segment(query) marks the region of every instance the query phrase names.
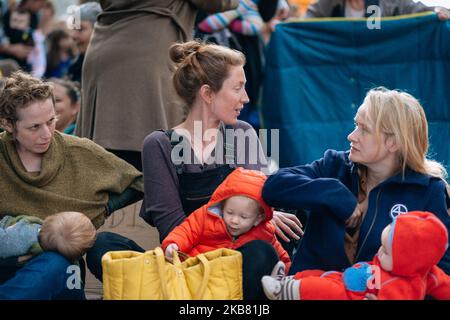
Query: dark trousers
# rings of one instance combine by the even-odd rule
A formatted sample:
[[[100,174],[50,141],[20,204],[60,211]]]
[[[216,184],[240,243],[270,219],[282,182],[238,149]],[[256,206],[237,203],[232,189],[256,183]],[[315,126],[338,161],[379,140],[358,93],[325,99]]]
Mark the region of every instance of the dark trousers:
[[[242,252],[243,262],[243,291],[245,300],[265,300],[266,298],[261,285],[261,278],[265,275],[269,275],[279,259],[275,249],[268,243],[260,240],[256,240],[247,243],[236,250]],[[98,234],[95,244],[87,253],[87,264],[88,268],[91,272],[98,280],[102,281],[102,271],[101,260],[103,255],[109,251],[116,251],[129,250],[141,252],[146,251],[132,240],[115,233],[107,232],[102,232]]]

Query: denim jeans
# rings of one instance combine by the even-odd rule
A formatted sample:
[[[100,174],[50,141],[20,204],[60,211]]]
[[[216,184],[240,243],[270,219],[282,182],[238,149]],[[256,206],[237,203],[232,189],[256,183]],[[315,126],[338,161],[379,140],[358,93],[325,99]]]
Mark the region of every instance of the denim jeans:
[[[44,252],[25,264],[25,265],[16,271],[14,275],[8,280],[0,284],[0,300],[51,300],[56,299],[60,300],[73,299],[85,299],[84,289],[84,285],[79,271],[77,273],[77,266],[73,266],[68,260],[58,253],[54,252]]]

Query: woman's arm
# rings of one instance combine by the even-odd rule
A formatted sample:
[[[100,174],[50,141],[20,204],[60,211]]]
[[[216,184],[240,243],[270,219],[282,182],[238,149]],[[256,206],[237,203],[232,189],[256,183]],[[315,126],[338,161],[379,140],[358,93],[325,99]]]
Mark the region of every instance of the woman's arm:
[[[138,201],[143,198],[143,193],[130,187],[120,194],[116,193],[109,193],[109,199],[107,205],[107,216],[111,215],[115,211],[125,207]]]
[[[337,152],[333,150],[325,151],[324,158],[307,165],[280,169],[278,172],[268,178],[263,188],[263,197],[269,205],[280,208],[295,209],[303,209],[320,212],[325,210],[334,214],[342,221],[346,221],[352,214],[357,204],[356,196],[338,179],[338,172],[344,168],[345,156],[343,152]]]
[[[161,241],[178,225],[186,218],[182,205],[179,193],[179,184],[177,175],[171,159],[171,144],[164,132],[156,131],[145,138],[142,155],[143,161],[144,185],[144,199],[140,216],[147,222],[152,221],[158,230]]]

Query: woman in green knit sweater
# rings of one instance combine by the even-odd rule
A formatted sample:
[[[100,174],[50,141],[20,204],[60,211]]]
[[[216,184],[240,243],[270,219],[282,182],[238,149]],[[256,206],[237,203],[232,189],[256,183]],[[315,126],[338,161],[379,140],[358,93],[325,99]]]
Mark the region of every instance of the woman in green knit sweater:
[[[49,215],[63,211],[75,211],[82,212],[89,217],[96,228],[103,224],[106,216],[116,209],[140,199],[143,195],[143,185],[142,174],[130,165],[89,140],[63,134],[55,130],[56,119],[52,85],[18,71],[5,81],[0,91],[0,125],[5,131],[0,136],[0,218],[6,215],[15,216],[25,214],[44,219]],[[38,256],[23,265],[7,263],[0,260],[0,299],[31,299],[80,298],[85,297],[82,288],[69,289],[65,281],[71,274],[66,272],[71,263],[56,253],[48,252]]]

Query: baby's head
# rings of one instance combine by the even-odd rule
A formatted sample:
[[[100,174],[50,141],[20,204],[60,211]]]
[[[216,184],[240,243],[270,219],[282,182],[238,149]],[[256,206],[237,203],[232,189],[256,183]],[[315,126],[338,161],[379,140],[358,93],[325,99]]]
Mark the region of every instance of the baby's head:
[[[62,212],[49,216],[44,221],[39,236],[39,243],[43,250],[48,251],[57,251],[69,260],[73,262],[81,258],[85,253],[94,243],[96,236],[96,230],[89,218],[83,214],[78,212]]]
[[[233,237],[239,236],[249,231],[252,227],[256,226],[264,220],[264,210],[259,202],[251,198],[244,196],[233,196],[223,201],[223,218],[228,231]]]
[[[411,276],[415,274],[422,274],[438,263],[445,253],[448,246],[448,236],[446,227],[443,224],[434,214],[427,212],[414,211],[395,217],[392,223],[387,226],[383,231],[381,237],[382,244],[378,252],[378,259],[382,268],[386,271],[402,276]]]

